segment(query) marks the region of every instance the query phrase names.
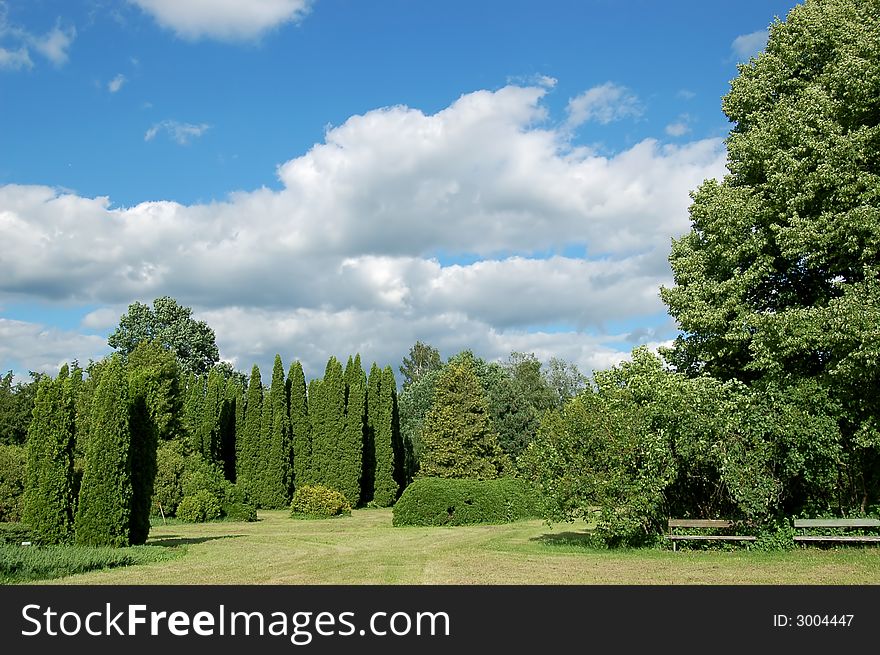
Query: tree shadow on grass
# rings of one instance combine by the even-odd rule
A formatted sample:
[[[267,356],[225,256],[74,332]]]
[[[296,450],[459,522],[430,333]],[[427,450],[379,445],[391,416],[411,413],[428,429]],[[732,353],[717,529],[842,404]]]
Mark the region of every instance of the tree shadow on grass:
[[[167,535],[157,539],[148,541],[146,545],[155,546],[174,547],[183,545],[198,544],[214,540],[236,538],[240,537],[245,535],[225,535],[202,537],[188,538],[175,535]]]
[[[535,541],[546,545],[555,546],[569,546],[587,548],[593,548],[592,537],[592,533],[588,531],[578,532],[569,531],[567,532],[542,534],[536,537],[532,537],[529,541]]]

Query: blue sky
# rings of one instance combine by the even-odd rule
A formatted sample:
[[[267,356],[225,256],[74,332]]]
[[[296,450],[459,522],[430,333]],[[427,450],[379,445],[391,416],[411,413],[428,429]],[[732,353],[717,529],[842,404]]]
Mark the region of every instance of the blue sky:
[[[634,345],[666,343],[676,332],[656,294],[671,278],[666,260],[670,240],[687,229],[688,192],[706,178],[724,174],[723,139],[730,127],[719,106],[738,64],[760,51],[773,16],[783,17],[795,3],[759,0],[735,3],[580,0],[449,2],[306,0],[0,0],[0,370],[54,370],[63,360],[97,358],[107,351],[105,338],[129,303],[172,294],[215,328],[222,356],[241,368],[268,366],[275,353],[304,361],[308,374],[319,374],[327,357],[360,351],[364,360],[396,365],[417,338],[439,347],[445,357],[467,346],[491,360],[515,350],[565,357],[589,371],[619,361]]]

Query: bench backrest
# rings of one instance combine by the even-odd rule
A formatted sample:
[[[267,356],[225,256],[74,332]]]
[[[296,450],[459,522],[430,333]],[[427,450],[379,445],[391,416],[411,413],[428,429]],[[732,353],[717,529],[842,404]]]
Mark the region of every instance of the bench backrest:
[[[794,528],[880,528],[880,520],[876,519],[864,519],[794,519]]]
[[[678,528],[728,528],[732,526],[732,522],[727,520],[699,519],[668,519],[668,525],[669,529]]]

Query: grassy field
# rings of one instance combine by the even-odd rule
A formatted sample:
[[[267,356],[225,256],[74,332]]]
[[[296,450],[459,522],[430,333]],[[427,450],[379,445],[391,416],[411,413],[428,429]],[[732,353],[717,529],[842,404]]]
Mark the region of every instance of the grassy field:
[[[788,552],[627,550],[623,551],[597,551],[584,547],[584,525],[563,524],[550,527],[538,520],[507,525],[446,528],[391,528],[391,510],[357,509],[351,517],[320,521],[292,520],[285,511],[261,512],[259,522],[155,525],[148,544],[185,549],[181,556],[162,562],[85,573],[54,580],[53,584],[504,584],[880,584],[880,549],[871,547],[834,550],[802,549]]]

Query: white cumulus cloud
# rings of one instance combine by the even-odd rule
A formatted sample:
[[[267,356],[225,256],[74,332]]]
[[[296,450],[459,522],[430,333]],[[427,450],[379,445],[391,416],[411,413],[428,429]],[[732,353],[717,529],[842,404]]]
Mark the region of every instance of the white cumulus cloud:
[[[669,281],[668,254],[670,238],[688,230],[688,190],[725,172],[725,153],[721,139],[699,140],[675,146],[648,139],[616,154],[604,156],[571,147],[566,126],[548,127],[544,86],[510,86],[467,94],[433,115],[405,106],[376,109],[327,130],[323,142],[277,167],[282,188],[235,192],[221,202],[188,205],[160,200],[114,209],[107,197],[90,198],[37,185],[0,185],[0,300],[23,297],[100,307],[83,319],[83,328],[109,328],[129,302],[171,294],[215,328],[223,357],[246,369],[254,360],[268,367],[275,352],[300,359],[317,375],[331,353],[341,357],[359,351],[367,361],[398,362],[417,338],[432,344],[447,356],[469,346],[485,357],[505,357],[511,349],[556,354],[577,362],[586,369],[625,355],[633,328],[619,328],[663,313],[657,287]],[[159,123],[150,139],[163,130],[176,139],[172,127]],[[651,333],[645,339],[664,340],[668,333]]]
[[[286,23],[300,22],[310,10],[312,0],[129,0],[154,17],[161,26],[173,30],[178,36],[188,39],[211,38],[226,41],[243,41],[257,38],[269,30]]]

